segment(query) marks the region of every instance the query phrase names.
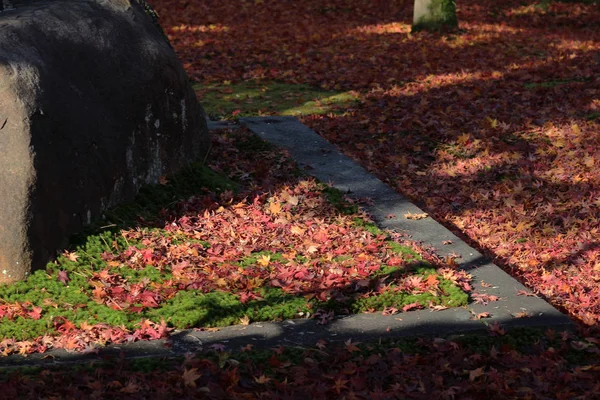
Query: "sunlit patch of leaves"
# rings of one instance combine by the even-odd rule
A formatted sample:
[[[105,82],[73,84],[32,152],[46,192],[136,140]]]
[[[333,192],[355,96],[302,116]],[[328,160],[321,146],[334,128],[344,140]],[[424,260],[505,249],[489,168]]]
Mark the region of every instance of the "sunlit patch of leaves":
[[[600,312],[598,251],[600,214],[598,169],[600,141],[597,113],[600,108],[598,71],[600,67],[600,11],[595,1],[543,1],[524,3],[520,1],[464,1],[458,4],[459,32],[446,35],[427,33],[410,33],[412,7],[402,2],[386,2],[374,5],[356,1],[324,6],[317,0],[285,5],[207,1],[205,6],[180,11],[173,0],[157,1],[164,27],[191,75],[206,84],[226,81],[269,80],[358,93],[358,101],[342,115],[303,115],[302,120],[408,197],[420,203],[428,214],[469,237],[508,271],[584,324],[596,327]],[[228,28],[224,30],[191,29],[208,14],[208,21]]]
[[[143,190],[141,204],[134,203],[112,211],[111,218],[120,218],[119,229],[108,229],[86,237],[85,244],[65,252],[44,271],[37,271],[26,281],[0,288],[0,350],[3,354],[43,352],[52,348],[91,351],[97,346],[166,337],[170,330],[197,327],[203,328],[315,316],[324,325],[340,313],[381,311],[392,306],[405,311],[417,308],[459,306],[467,304],[470,277],[398,234],[386,232],[376,227],[352,200],[333,188],[301,176],[287,154],[264,142],[245,129],[223,131],[213,136],[211,173],[204,167],[195,170],[202,183],[197,193],[190,195],[189,188],[198,180],[189,169],[181,176],[168,177],[163,184]],[[124,224],[133,209],[147,216],[142,225]],[[146,201],[157,191],[157,202]],[[183,184],[184,177],[192,179],[193,183]]]

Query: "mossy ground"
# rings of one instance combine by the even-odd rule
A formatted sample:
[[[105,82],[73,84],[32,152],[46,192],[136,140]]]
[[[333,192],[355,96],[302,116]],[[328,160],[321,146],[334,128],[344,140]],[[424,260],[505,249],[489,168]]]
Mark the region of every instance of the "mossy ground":
[[[224,165],[217,165],[214,170],[200,164],[195,164],[157,185],[143,188],[135,202],[123,205],[107,212],[105,219],[90,227],[86,233],[74,236],[72,248],[49,264],[46,269],[34,272],[27,280],[8,286],[0,286],[0,296],[5,314],[0,320],[0,339],[30,340],[46,335],[60,335],[62,322],[68,321],[78,328],[86,325],[105,324],[133,331],[144,319],[159,323],[163,320],[173,328],[214,327],[253,321],[282,320],[312,315],[320,309],[347,312],[379,311],[392,307],[399,310],[410,303],[424,306],[462,306],[468,302],[468,295],[454,283],[438,275],[435,267],[427,262],[411,245],[400,243],[360,215],[358,207],[340,192],[323,184],[314,187],[311,196],[322,199],[332,210],[331,221],[339,219],[349,228],[362,230],[367,237],[380,238],[397,260],[388,266],[384,261],[371,275],[369,285],[377,285],[378,280],[387,277],[395,279],[412,276],[420,283],[435,275],[436,289],[408,292],[394,283],[379,292],[367,295],[371,288],[354,293],[354,281],[336,289],[346,298],[324,298],[315,292],[293,293],[261,282],[263,278],[247,278],[256,280],[253,296],[243,301],[240,293],[227,289],[225,279],[222,288],[191,287],[175,273],[174,261],[165,262],[156,258],[156,242],[168,243],[170,251],[184,249],[189,253],[208,252],[213,244],[192,232],[172,229],[173,221],[186,214],[185,207],[200,207],[195,215],[202,215],[202,204],[206,204],[206,210],[232,206],[236,191],[265,197],[251,176],[262,176],[263,172],[252,170],[240,182],[230,179],[240,175],[238,162],[229,169]],[[330,264],[353,266],[353,255],[321,256],[299,252],[292,261],[280,251],[255,249],[216,268],[229,268],[243,274],[252,273],[279,265],[322,265],[326,267]],[[217,141],[230,140],[236,147],[227,149],[225,153],[247,158],[250,166],[257,158],[279,165],[284,162],[273,153],[278,151],[255,136],[240,136],[224,133]],[[131,292],[150,292],[157,304],[149,305]],[[117,301],[117,293],[130,292],[132,301]],[[280,168],[292,177],[299,173],[296,167]],[[205,268],[199,264],[195,270]]]
[[[194,85],[202,104],[210,118],[214,120],[257,115],[289,115],[293,116],[330,113],[341,114],[358,101],[359,94],[355,92],[344,92],[325,90],[304,85],[274,82],[252,81],[245,81],[238,83],[229,83],[213,84],[205,86],[198,84]]]

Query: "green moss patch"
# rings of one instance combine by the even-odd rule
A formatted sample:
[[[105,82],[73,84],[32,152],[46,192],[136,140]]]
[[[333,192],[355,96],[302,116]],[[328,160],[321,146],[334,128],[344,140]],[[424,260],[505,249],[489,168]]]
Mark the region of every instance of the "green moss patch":
[[[584,78],[560,79],[540,82],[534,82],[524,83],[524,87],[528,89],[544,88],[548,89],[549,88],[553,88],[559,86],[575,83],[580,83],[588,81],[593,78],[586,77]]]
[[[585,118],[591,121],[598,120],[600,120],[600,112],[594,112],[589,114],[588,114],[584,117],[587,117]]]
[[[239,83],[213,84],[206,86],[199,84],[194,85],[203,106],[210,117],[215,120],[237,117],[261,115],[289,115],[293,116],[300,115],[342,113],[358,101],[358,94],[354,92],[340,92],[323,90],[305,85],[274,82],[244,81]]]
[[[103,227],[93,226],[92,233],[79,235],[70,250],[63,253],[43,271],[36,271],[25,281],[9,286],[0,286],[0,353],[45,351],[48,347],[62,347],[73,350],[107,343],[164,337],[173,328],[211,327],[316,316],[323,324],[339,313],[381,312],[392,313],[419,308],[466,305],[468,298],[460,283],[468,276],[464,273],[436,263],[435,258],[419,247],[377,227],[341,192],[316,181],[299,177],[297,167],[282,153],[244,130],[223,132],[214,140],[212,166],[194,165],[154,186],[143,188],[135,202],[108,211]]]

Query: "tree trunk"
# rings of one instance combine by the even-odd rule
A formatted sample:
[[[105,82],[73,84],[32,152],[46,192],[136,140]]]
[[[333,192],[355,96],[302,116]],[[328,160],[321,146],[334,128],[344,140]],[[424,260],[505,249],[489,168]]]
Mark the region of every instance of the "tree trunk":
[[[426,30],[433,31],[451,30],[458,27],[458,21],[456,15],[456,5],[455,0],[415,0],[414,5],[414,11],[412,31]]]

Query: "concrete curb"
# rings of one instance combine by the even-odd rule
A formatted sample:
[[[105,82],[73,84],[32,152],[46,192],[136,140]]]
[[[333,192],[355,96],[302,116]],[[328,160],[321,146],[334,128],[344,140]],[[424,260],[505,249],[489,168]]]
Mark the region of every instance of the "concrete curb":
[[[242,118],[240,122],[265,140],[288,150],[292,156],[308,173],[357,199],[370,198],[374,204],[364,207],[380,227],[407,233],[414,240],[435,248],[442,257],[451,254],[460,254],[460,266],[466,269],[473,276],[475,292],[501,297],[499,301],[486,304],[471,304],[466,308],[474,315],[488,311],[492,316],[484,321],[488,323],[500,322],[509,326],[541,326],[568,327],[573,325],[568,318],[542,299],[532,296],[517,296],[518,291],[530,292],[524,286],[443,226],[430,217],[418,220],[404,218],[405,213],[420,214],[425,212],[399,194],[342,153],[333,145],[293,117]],[[526,318],[514,318],[515,314],[527,312],[532,317]],[[461,329],[459,325],[449,326],[450,330]],[[396,215],[391,220],[388,215]]]

